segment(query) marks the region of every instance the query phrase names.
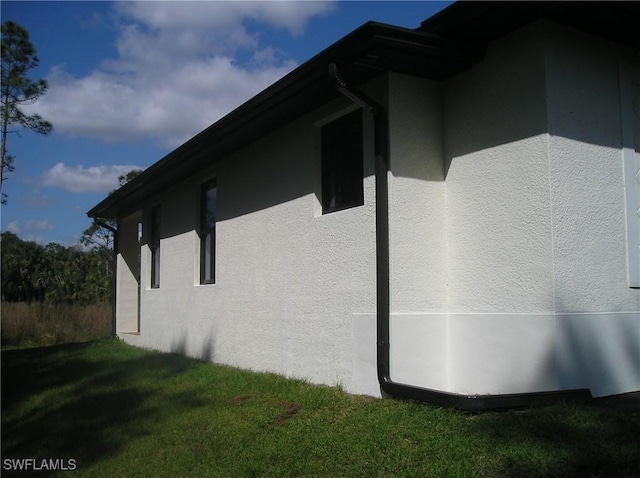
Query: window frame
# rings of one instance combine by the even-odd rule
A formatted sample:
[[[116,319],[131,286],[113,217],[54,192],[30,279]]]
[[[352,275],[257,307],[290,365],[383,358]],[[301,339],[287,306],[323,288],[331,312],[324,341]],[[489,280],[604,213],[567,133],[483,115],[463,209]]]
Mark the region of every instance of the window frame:
[[[150,231],[151,231],[149,244],[150,252],[150,286],[152,289],[156,289],[160,288],[161,246],[161,229],[162,219],[161,215],[162,211],[160,205],[156,205],[151,208],[150,215]]]
[[[633,103],[640,91],[640,84],[637,80],[637,75],[629,65],[619,64],[620,104],[622,131],[622,148],[623,178],[625,186],[625,201],[627,261],[627,283],[630,288],[640,289],[640,220],[638,213],[640,202],[640,168],[640,159],[638,131],[639,121],[634,112]]]
[[[358,108],[342,115],[322,125],[320,129],[320,202],[323,215],[364,205],[364,125],[362,109]],[[349,129],[353,130],[353,134],[349,134]],[[342,188],[342,193],[338,190]],[[343,194],[342,198],[338,197]]]
[[[199,198],[199,227],[200,249],[200,258],[199,262],[200,268],[200,285],[216,284],[216,254],[217,246],[216,242],[217,218],[217,179],[213,178],[201,184]],[[215,190],[213,206],[213,214],[212,227],[208,227],[209,222],[207,215],[209,205],[208,191]]]

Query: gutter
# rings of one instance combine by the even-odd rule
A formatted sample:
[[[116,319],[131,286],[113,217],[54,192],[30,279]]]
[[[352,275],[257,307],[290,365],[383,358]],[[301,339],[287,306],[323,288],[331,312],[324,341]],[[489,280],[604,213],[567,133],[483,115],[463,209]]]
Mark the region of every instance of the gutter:
[[[383,394],[394,398],[412,400],[474,412],[534,406],[560,400],[587,400],[592,398],[589,389],[491,395],[479,395],[459,394],[394,382],[390,375],[390,296],[389,279],[390,275],[389,262],[390,254],[389,235],[388,188],[389,154],[388,116],[384,108],[378,103],[357,89],[348,86],[342,77],[335,63],[330,63],[329,68],[329,75],[337,90],[346,97],[372,114],[374,121],[374,143],[376,199],[376,290],[377,366],[378,381]]]
[[[112,232],[114,237],[112,259],[112,291],[111,306],[112,310],[111,317],[111,337],[116,337],[116,302],[117,280],[117,262],[118,240],[119,237],[117,229],[95,217],[94,218],[95,223],[104,228]]]
[[[339,96],[326,77],[326,64],[333,62],[348,66],[351,81],[357,84],[368,81],[384,71],[392,71],[437,79],[453,75],[470,67],[482,58],[485,50],[474,43],[451,40],[425,32],[374,22],[368,22],[328,47],[168,154],[148,168],[141,174],[104,199],[86,213],[91,217],[115,218],[125,216],[136,211],[139,203],[182,180],[199,173],[200,169],[226,157]]]

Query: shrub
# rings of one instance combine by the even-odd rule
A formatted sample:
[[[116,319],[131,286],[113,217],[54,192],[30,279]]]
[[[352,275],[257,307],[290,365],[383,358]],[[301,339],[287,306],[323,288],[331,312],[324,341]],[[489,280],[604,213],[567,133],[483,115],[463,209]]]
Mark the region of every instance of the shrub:
[[[65,304],[23,303],[2,302],[1,345],[22,347],[53,345],[57,344],[88,341],[109,336],[111,332],[111,307],[107,304],[86,305],[82,306]]]

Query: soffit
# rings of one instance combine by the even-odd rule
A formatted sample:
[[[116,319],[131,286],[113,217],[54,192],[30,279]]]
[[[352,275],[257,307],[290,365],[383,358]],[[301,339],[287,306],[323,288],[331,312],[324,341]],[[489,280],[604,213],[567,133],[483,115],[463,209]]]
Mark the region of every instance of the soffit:
[[[621,43],[634,47],[640,47],[640,36],[638,30],[640,23],[640,2],[592,1],[583,2],[573,1],[554,1],[524,2],[458,2],[421,23],[420,30],[440,35],[445,38],[479,42],[484,44],[537,19],[546,18]]]

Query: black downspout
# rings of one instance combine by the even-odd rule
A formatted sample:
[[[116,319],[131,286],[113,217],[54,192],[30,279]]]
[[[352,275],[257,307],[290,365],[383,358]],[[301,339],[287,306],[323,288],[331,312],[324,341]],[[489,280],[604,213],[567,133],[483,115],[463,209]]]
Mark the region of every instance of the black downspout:
[[[378,380],[383,394],[396,398],[414,400],[467,411],[481,411],[534,406],[560,399],[573,399],[586,400],[592,398],[589,389],[527,393],[492,395],[466,395],[430,389],[394,382],[390,376],[390,320],[389,263],[390,251],[389,242],[388,191],[389,152],[388,118],[385,109],[375,101],[357,89],[349,87],[342,78],[335,63],[329,64],[329,74],[339,92],[371,113],[374,119],[374,143],[376,198],[376,279],[377,303],[376,307],[377,351],[377,368]]]
[[[112,226],[104,222],[97,218],[94,218],[95,223],[113,233],[113,238],[112,271],[112,292],[111,305],[112,309],[111,320],[111,336],[114,337],[117,335],[116,328],[116,301],[117,279],[117,271],[118,237],[118,230]]]

